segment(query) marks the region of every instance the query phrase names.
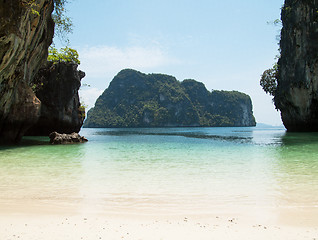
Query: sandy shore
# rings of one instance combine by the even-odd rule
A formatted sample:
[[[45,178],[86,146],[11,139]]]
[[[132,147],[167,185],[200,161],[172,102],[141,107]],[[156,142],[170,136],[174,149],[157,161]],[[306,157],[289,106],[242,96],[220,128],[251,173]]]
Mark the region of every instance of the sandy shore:
[[[183,209],[181,205],[179,208],[184,210],[172,212],[170,208],[165,208],[161,205],[147,209],[125,208],[114,205],[99,205],[94,202],[86,202],[82,203],[74,201],[61,203],[60,201],[54,200],[47,202],[32,200],[19,201],[12,199],[0,202],[0,240],[13,240],[17,239],[32,240],[96,240],[100,239],[115,240],[125,239],[130,240],[230,240],[299,240],[303,239],[310,240],[318,240],[318,208],[298,207],[284,207],[270,208],[272,207],[227,205],[203,208],[199,209]]]
[[[318,239],[318,227],[294,226],[280,225],[257,222],[250,222],[249,219],[243,219],[227,216],[158,216],[108,215],[74,215],[70,216],[64,215],[33,215],[9,215],[0,215],[0,240],[7,240],[15,239],[36,240],[93,239],[97,239],[118,240],[122,239],[141,240],[188,240],[205,240],[229,239],[233,240],[238,239],[250,239],[267,240],[271,239],[280,240]]]

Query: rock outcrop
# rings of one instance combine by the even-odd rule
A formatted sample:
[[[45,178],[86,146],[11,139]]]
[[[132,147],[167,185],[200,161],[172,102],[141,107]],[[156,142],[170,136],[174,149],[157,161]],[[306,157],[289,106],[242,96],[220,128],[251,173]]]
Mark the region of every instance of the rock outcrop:
[[[278,84],[274,99],[276,107],[281,111],[281,116],[284,124],[288,131],[318,131],[318,0],[286,0],[282,12],[282,20],[283,26],[281,34],[281,40],[280,44],[281,50],[281,57],[279,61],[279,75]]]
[[[53,133],[49,134],[50,142],[52,144],[65,144],[80,143],[84,143],[88,141],[84,136],[80,136],[79,134],[74,132],[75,133],[67,134],[62,134],[55,132],[51,132]]]
[[[200,118],[200,125],[207,126],[255,126],[256,124],[255,119],[253,115],[253,109],[252,102],[249,96],[243,93],[236,91],[219,91],[215,90],[211,92],[207,90],[203,83],[192,80],[185,80],[180,84],[183,86],[184,90],[189,97],[199,114]]]
[[[85,75],[85,73],[77,69],[77,64],[64,62],[56,63],[48,62],[45,67],[40,69],[34,80],[34,90],[38,99],[41,101],[41,110],[39,119],[35,125],[27,131],[26,135],[41,136],[48,136],[53,131],[65,133],[79,132],[85,117],[85,109],[81,106],[78,91],[81,85],[81,80]]]
[[[31,89],[32,79],[42,65],[46,60],[48,53],[48,48],[52,42],[54,31],[54,23],[51,17],[53,9],[53,0],[36,0],[34,6],[39,14],[35,13],[27,1],[15,0],[6,1],[0,0],[0,131],[1,141],[6,142],[15,142],[19,141],[27,129],[31,126],[38,120],[40,113],[40,102]]]
[[[234,91],[229,92],[225,91],[216,91],[210,92],[205,88],[204,84],[193,80],[185,80],[181,83],[175,78],[171,76],[160,74],[144,74],[134,70],[127,69],[121,71],[111,82],[109,86],[97,100],[94,108],[89,111],[83,127],[188,127],[211,126],[255,126],[255,120],[253,115],[251,99],[248,95]]]

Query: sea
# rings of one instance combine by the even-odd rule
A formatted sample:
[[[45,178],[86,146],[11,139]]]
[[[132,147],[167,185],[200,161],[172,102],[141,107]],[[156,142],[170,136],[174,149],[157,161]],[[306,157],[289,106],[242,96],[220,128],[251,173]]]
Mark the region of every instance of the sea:
[[[296,218],[311,221],[318,212],[318,133],[289,133],[282,127],[260,127],[228,128],[172,128],[82,129],[80,133],[90,141],[83,144],[61,145],[50,145],[48,137],[25,137],[18,146],[0,146],[0,211],[8,214],[69,212],[73,214],[118,214],[147,215],[187,215],[247,214],[269,218]]]

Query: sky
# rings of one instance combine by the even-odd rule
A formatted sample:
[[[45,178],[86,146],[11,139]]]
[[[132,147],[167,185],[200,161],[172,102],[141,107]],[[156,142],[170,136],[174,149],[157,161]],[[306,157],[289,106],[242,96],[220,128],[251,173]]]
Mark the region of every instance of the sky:
[[[208,90],[234,90],[244,92],[252,97],[254,115],[258,123],[264,123],[274,125],[281,125],[280,113],[276,111],[272,101],[272,97],[264,93],[259,84],[260,77],[264,70],[272,67],[279,49],[277,37],[281,28],[268,23],[280,18],[280,9],[283,4],[283,0],[190,0],[71,0],[66,6],[67,14],[74,21],[73,34],[69,35],[70,47],[77,49],[79,53],[81,64],[78,68],[86,73],[86,77],[82,80],[82,84],[89,84],[90,86],[83,86],[80,91],[80,96],[89,109],[93,107],[96,100],[120,70],[130,68],[146,73],[160,73],[175,76],[178,80],[193,79],[204,83]],[[55,40],[57,48],[62,44]]]

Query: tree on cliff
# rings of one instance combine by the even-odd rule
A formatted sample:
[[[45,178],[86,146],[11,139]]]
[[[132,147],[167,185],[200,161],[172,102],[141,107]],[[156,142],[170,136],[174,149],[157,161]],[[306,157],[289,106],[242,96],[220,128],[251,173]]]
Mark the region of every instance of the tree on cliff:
[[[63,42],[64,42],[68,43],[67,34],[72,33],[73,29],[73,24],[71,20],[66,14],[65,4],[68,3],[68,0],[53,0],[54,6],[54,10],[52,14],[53,21],[55,22],[55,29],[54,34]],[[27,7],[31,10],[33,14],[38,15],[40,14],[38,10],[39,7],[35,0],[22,0],[22,4]]]
[[[59,52],[56,48],[50,46],[49,51],[48,61],[50,61],[54,63],[61,62],[68,62],[75,63],[79,65],[80,63],[79,56],[78,52],[74,49],[68,47],[62,48],[61,48]]]
[[[265,70],[261,76],[260,83],[263,89],[266,93],[272,95],[270,96],[275,96],[276,89],[277,89],[278,71],[278,64],[276,63],[272,68]]]
[[[60,49],[60,50],[56,49],[54,44],[49,48],[49,52],[48,61],[55,62],[53,63],[62,62],[70,62],[75,63],[79,65],[80,64],[78,51],[76,50],[68,47],[69,41],[67,37],[67,35],[73,31],[72,26],[73,28],[73,24],[70,18],[64,13],[66,13],[65,4],[69,2],[66,0],[54,0],[54,11],[52,15],[52,17],[55,23],[55,37],[57,36],[60,40],[66,44],[66,47]]]
[[[52,15],[52,17],[55,23],[55,33],[56,35],[60,40],[65,42],[68,43],[67,34],[72,33],[73,29],[73,24],[71,20],[65,13],[66,13],[65,4],[69,2],[66,0],[54,0],[54,11]]]
[[[263,90],[268,94],[275,97],[275,93],[277,88],[279,73],[279,66],[277,61],[273,66],[273,67],[264,71],[262,75],[261,74],[260,84]],[[267,23],[269,24],[280,27],[280,32],[281,32],[282,25],[282,21],[280,19],[276,19],[276,20]],[[276,38],[280,47],[280,42],[281,37],[280,33],[276,36]],[[280,51],[281,51],[279,47],[278,52],[279,50],[279,54],[274,59],[279,60],[280,56]],[[283,4],[282,9],[285,8]]]

